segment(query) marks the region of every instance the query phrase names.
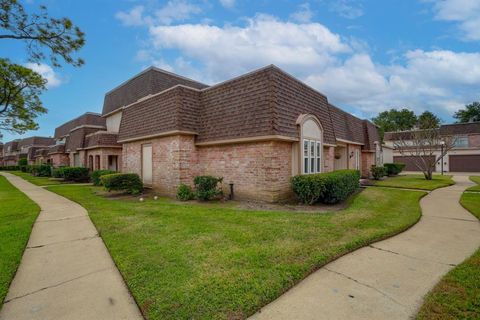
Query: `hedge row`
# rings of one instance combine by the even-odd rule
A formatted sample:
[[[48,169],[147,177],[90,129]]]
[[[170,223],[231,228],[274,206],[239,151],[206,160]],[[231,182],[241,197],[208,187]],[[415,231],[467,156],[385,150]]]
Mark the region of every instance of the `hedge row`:
[[[20,166],[16,165],[11,165],[9,166],[0,166],[0,171],[18,171],[20,170]]]
[[[357,170],[339,170],[334,172],[306,175],[298,175],[291,178],[292,187],[295,194],[299,201],[303,203],[312,205],[318,202],[332,204],[344,201],[359,188],[360,172]]]

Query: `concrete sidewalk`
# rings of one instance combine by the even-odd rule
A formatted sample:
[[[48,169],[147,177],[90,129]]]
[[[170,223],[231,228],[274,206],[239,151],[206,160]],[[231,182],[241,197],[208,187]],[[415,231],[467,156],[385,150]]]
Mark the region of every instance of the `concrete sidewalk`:
[[[35,223],[20,265],[15,277],[10,287],[0,315],[0,320],[40,319],[45,320],[66,319],[70,320],[117,319],[143,319],[121,276],[84,208],[69,200],[30,183],[16,176],[6,173],[1,173],[16,187],[23,192],[41,207],[41,212]]]
[[[311,275],[273,302],[251,317],[256,320],[273,319],[316,319],[408,319],[414,317],[425,296],[441,278],[444,274],[468,257],[480,246],[480,222],[458,203],[463,190],[474,184],[465,176],[455,176],[456,185],[435,190],[421,200],[422,218],[414,227],[399,235],[358,250],[327,265]]]

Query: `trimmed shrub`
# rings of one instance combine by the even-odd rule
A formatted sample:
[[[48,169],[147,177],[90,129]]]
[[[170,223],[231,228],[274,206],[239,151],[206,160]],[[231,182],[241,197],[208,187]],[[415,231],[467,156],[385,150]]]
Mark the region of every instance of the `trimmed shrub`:
[[[374,179],[375,180],[379,180],[383,177],[387,175],[387,170],[385,167],[372,165],[371,169],[371,173]]]
[[[291,182],[293,190],[300,202],[302,203],[311,205],[319,201],[325,190],[324,180],[318,176],[321,174],[312,174],[310,175],[298,175],[291,178]]]
[[[199,199],[205,201],[209,200],[216,197],[223,195],[222,189],[218,187],[218,184],[222,182],[223,178],[219,177],[209,176],[197,176],[194,178],[195,192],[195,196]]]
[[[401,172],[402,172],[406,165],[402,163],[384,163],[384,167],[385,167],[389,176],[396,175],[397,175]]]
[[[17,171],[21,170],[19,166],[17,165],[12,165],[8,166],[0,166],[0,170],[3,171]]]
[[[91,175],[91,179],[93,183],[93,185],[97,186],[101,186],[101,181],[100,177],[104,175],[117,173],[115,172],[117,171],[107,170],[94,170]]]
[[[329,204],[337,203],[345,200],[359,188],[360,172],[357,170],[339,170],[334,172],[306,175],[299,175],[291,178],[293,191],[301,202],[307,204],[313,204],[317,202],[321,202]]]
[[[62,170],[63,174],[63,178],[67,181],[82,182],[88,182],[89,180],[89,172],[88,168],[82,167],[63,167]]]
[[[143,183],[138,175],[133,173],[116,173],[112,174],[107,174],[100,177],[101,182],[107,191],[124,191],[130,194],[136,195],[141,193],[143,190]]]
[[[177,199],[181,200],[182,201],[186,201],[191,200],[195,198],[194,192],[193,192],[191,187],[187,185],[183,184],[180,184],[177,190],[177,196],[176,194]]]
[[[52,174],[52,167],[49,165],[43,164],[41,165],[33,165],[27,166],[27,171],[31,173],[32,175],[42,177],[50,177]]]
[[[66,167],[58,167],[60,168],[56,168],[52,170],[52,177],[57,178],[64,178],[64,173],[63,169]]]
[[[28,165],[28,161],[27,158],[22,158],[18,160],[18,165],[19,169],[23,172],[24,172],[28,171],[26,169]]]
[[[344,201],[359,188],[360,184],[359,183],[361,176],[359,170],[338,170],[326,174],[325,185],[325,191],[322,197],[321,201],[325,203],[332,204]]]

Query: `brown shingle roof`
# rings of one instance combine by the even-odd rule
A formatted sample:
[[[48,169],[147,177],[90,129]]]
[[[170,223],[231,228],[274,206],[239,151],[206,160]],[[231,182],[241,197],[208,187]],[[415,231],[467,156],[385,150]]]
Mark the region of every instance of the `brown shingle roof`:
[[[55,129],[55,134],[53,138],[58,139],[68,134],[71,130],[80,126],[86,125],[97,126],[101,126],[106,127],[106,122],[105,118],[102,118],[100,114],[88,112],[63,124]]]
[[[450,124],[446,125],[442,125],[440,129],[442,135],[451,135],[472,134],[480,134],[480,122],[470,122],[472,123]]]
[[[175,86],[178,85],[183,85],[194,88],[200,89],[208,87],[207,85],[154,67],[150,67],[109,92],[105,96],[102,114],[105,115],[139,100],[140,99],[149,95],[155,94]]]
[[[65,145],[63,144],[56,144],[58,145],[50,146],[48,149],[48,154],[64,153],[65,151]]]
[[[35,136],[33,137],[25,138],[18,141],[18,148],[29,146],[47,146],[55,143],[55,142],[54,138],[46,137],[39,137]]]
[[[197,134],[197,143],[231,139],[275,135],[298,138],[299,132],[296,122],[300,114],[314,114],[320,121],[324,130],[325,143],[335,144],[337,138],[365,144],[366,147],[370,147],[370,139],[378,140],[377,128],[373,125],[328,104],[327,98],[322,94],[274,66],[268,66],[237,78],[201,90],[182,86],[176,86],[130,105],[124,109],[119,132],[119,141],[152,136],[171,131],[189,131]]]
[[[68,135],[65,147],[65,148],[67,152],[74,152],[78,149],[82,149],[85,148],[86,144],[85,145],[86,139],[86,135],[99,131],[99,129],[97,128],[85,127],[80,127],[70,132],[69,137]]]
[[[86,138],[85,144],[85,148],[104,147],[106,146],[121,147],[121,144],[118,143],[118,134],[104,131],[100,131],[92,134],[87,135]]]

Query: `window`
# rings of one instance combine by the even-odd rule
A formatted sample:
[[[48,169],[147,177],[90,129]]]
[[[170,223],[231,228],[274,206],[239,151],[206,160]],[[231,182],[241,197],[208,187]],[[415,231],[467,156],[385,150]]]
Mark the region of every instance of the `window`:
[[[355,169],[358,170],[360,169],[360,152],[357,148],[355,151]]]
[[[303,156],[304,160],[303,161],[304,165],[303,172],[305,174],[313,173],[317,173],[321,172],[321,141],[309,140],[305,139],[303,142],[304,148],[303,152]]]
[[[459,148],[467,148],[468,146],[468,136],[457,136],[454,141],[454,147]]]

